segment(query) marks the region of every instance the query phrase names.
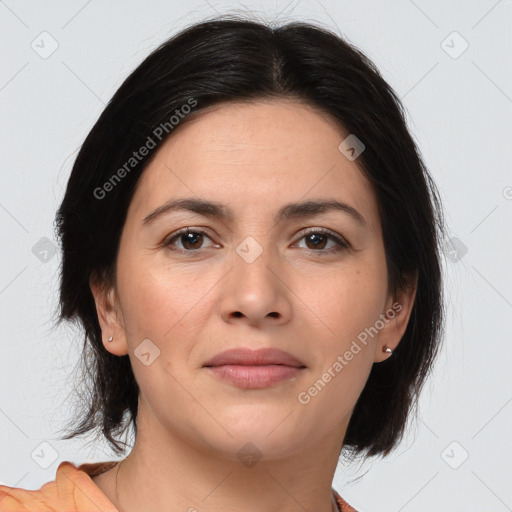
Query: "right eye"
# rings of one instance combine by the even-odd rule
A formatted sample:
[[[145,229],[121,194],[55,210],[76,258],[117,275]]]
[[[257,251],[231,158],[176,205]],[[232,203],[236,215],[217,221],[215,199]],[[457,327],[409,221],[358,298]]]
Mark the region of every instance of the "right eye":
[[[200,229],[192,228],[187,227],[176,232],[167,237],[162,245],[172,250],[177,250],[183,252],[196,252],[202,248],[201,246],[205,237],[211,240],[205,231]],[[175,247],[175,243],[176,241],[181,243],[182,247]]]

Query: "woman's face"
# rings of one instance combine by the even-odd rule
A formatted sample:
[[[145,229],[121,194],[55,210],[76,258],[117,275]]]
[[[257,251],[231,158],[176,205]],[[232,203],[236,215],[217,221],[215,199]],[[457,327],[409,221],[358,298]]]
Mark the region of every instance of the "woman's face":
[[[382,352],[383,343],[394,349],[405,331],[413,296],[402,297],[398,303],[388,295],[387,269],[376,196],[356,164],[337,148],[347,136],[327,116],[299,103],[280,100],[223,104],[178,127],[143,173],[130,206],[121,239],[117,265],[117,289],[110,295],[112,310],[95,291],[104,339],[113,334],[114,341],[104,345],[112,354],[128,354],[141,391],[139,415],[158,432],[233,459],[248,441],[269,460],[305,450],[305,446],[341,445],[350,416],[374,363],[389,357]],[[225,350],[241,348],[255,350],[268,347],[285,351],[301,363],[302,367],[293,369],[287,365],[205,367],[207,362]],[[343,203],[360,214],[341,208],[314,206],[324,202]],[[187,198],[188,206],[164,209],[166,204]],[[200,201],[215,204],[193,212]]]

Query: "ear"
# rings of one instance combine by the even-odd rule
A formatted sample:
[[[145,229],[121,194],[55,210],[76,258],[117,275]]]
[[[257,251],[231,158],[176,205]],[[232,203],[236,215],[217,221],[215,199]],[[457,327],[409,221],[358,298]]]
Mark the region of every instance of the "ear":
[[[103,345],[108,352],[119,356],[128,354],[129,350],[126,338],[126,332],[116,291],[114,286],[107,287],[104,281],[95,277],[91,277],[89,283],[94,299],[99,322],[101,328]],[[112,341],[107,340],[112,336]]]
[[[417,275],[409,283],[405,289],[401,291],[394,297],[390,295],[388,299],[384,310],[381,316],[383,327],[379,331],[375,347],[374,362],[380,362],[389,358],[391,354],[383,352],[383,348],[387,347],[394,351],[398,345],[402,337],[405,332],[410,318],[414,303],[417,289]]]

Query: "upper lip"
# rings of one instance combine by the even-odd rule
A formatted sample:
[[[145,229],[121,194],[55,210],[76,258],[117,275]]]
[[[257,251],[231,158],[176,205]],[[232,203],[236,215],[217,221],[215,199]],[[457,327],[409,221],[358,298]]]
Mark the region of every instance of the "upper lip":
[[[304,367],[303,363],[290,354],[282,350],[273,348],[265,348],[254,350],[247,348],[238,348],[228,350],[218,354],[206,362],[203,366],[240,365],[251,365],[251,366],[272,364],[285,365],[293,367]]]

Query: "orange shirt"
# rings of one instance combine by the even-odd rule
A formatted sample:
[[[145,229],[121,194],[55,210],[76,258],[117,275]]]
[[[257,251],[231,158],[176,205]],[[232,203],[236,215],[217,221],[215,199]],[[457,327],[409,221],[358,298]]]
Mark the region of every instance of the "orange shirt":
[[[0,512],[119,512],[92,480],[91,477],[102,473],[114,466],[118,462],[114,461],[95,463],[87,463],[77,466],[70,462],[62,461],[58,467],[55,480],[45,484],[38,490],[27,490],[19,488],[0,485]],[[341,498],[337,492],[333,489],[339,508],[340,512],[357,512]]]

